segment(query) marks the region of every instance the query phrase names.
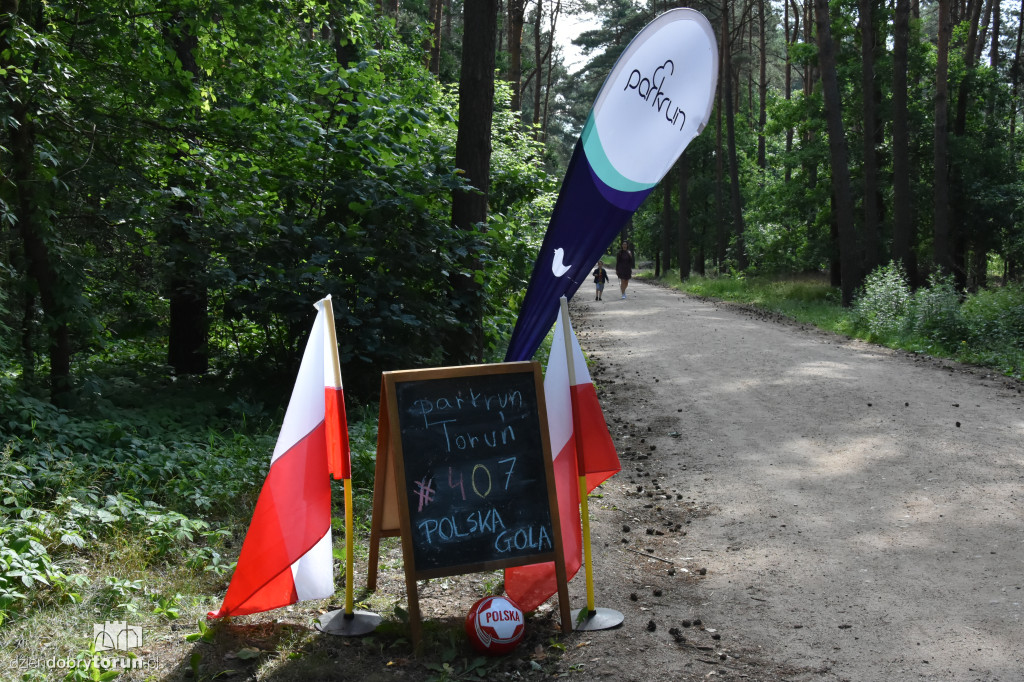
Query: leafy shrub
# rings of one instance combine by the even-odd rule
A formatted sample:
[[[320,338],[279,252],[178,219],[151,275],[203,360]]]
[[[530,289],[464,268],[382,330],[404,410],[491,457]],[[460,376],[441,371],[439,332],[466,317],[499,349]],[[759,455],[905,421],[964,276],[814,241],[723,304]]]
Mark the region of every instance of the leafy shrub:
[[[964,323],[969,330],[973,345],[988,349],[1009,348],[1024,349],[1024,287],[1015,285],[996,289],[987,289],[972,295],[963,305],[963,315]]]
[[[996,367],[1004,373],[1019,377],[1024,375],[1024,287],[1013,285],[1002,288],[983,290],[969,297],[962,306],[962,317],[968,344],[962,351],[963,359]]]
[[[919,335],[947,349],[955,350],[966,337],[967,331],[961,309],[961,295],[957,292],[952,275],[933,274],[929,277],[928,286],[918,290],[913,296],[913,329]]]
[[[852,313],[855,326],[868,332],[872,338],[886,338],[898,335],[912,323],[911,316],[913,297],[907,276],[901,264],[891,262],[878,268],[867,276],[863,286],[854,300]]]

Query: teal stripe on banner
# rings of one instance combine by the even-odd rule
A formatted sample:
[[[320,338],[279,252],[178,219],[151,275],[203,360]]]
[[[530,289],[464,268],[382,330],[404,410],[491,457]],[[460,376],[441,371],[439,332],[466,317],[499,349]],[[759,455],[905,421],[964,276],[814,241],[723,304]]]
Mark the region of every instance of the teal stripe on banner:
[[[590,113],[581,136],[587,161],[600,180],[613,189],[623,192],[633,192],[646,191],[657,183],[641,183],[631,180],[623,175],[612,165],[605,152],[595,125],[593,112]]]

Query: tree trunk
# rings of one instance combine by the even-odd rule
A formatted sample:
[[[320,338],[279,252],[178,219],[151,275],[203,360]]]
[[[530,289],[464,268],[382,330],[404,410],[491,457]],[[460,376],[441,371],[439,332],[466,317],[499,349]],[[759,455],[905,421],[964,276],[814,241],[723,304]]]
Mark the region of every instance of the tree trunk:
[[[850,185],[847,144],[844,131],[836,67],[836,57],[831,35],[828,0],[815,0],[814,6],[819,48],[819,63],[829,140],[834,204],[833,215],[837,225],[840,254],[842,304],[847,307],[852,303],[855,290],[860,283],[859,258],[856,235],[853,220],[853,206]]]
[[[953,272],[953,251],[950,230],[949,182],[948,173],[948,61],[950,37],[952,28],[950,17],[950,0],[938,0],[939,10],[938,40],[936,70],[936,88],[934,126],[934,173],[933,260],[935,267],[948,274]]]
[[[544,62],[542,58],[541,44],[543,8],[543,0],[537,0],[537,5],[533,25],[535,74],[533,83],[534,87],[532,124],[535,126],[534,131],[535,139],[539,139],[540,132],[537,128],[540,122],[541,115],[542,78]]]
[[[766,107],[767,91],[767,62],[766,33],[767,23],[765,13],[767,3],[766,0],[760,0],[759,8],[760,26],[759,46],[760,50],[759,89],[758,143],[757,160],[758,166],[762,171],[766,169],[766,147],[765,130],[767,119]]]
[[[430,72],[436,76],[439,75],[441,47],[442,39],[443,0],[430,0],[430,5],[429,9],[431,26],[432,40],[430,47],[428,67]]]
[[[671,268],[672,253],[671,246],[671,239],[673,228],[673,218],[671,192],[672,184],[672,174],[671,169],[664,177],[662,181],[663,189],[663,198],[661,236],[661,246],[660,251],[663,258],[663,272],[666,276]]]
[[[468,232],[483,227],[487,217],[491,147],[491,130],[494,90],[495,44],[498,5],[496,0],[476,0],[464,6],[465,36],[462,51],[459,96],[459,121],[455,158],[456,166],[464,171],[466,180],[475,190],[453,192],[452,222],[455,227]],[[453,292],[453,307],[465,328],[453,334],[445,348],[446,359],[455,364],[469,364],[483,361],[482,290],[475,277],[481,266],[474,248],[463,261],[461,271],[453,272],[450,279]]]
[[[863,109],[863,237],[864,257],[863,270],[868,273],[880,264],[879,210],[876,145],[876,131],[878,124],[875,107],[875,90],[874,57],[875,41],[873,0],[860,0],[859,7],[862,48],[862,63],[861,82]]]
[[[168,362],[177,374],[203,374],[208,370],[209,347],[208,291],[203,281],[206,265],[204,247],[193,238],[194,220],[200,209],[191,203],[186,195],[174,203],[167,232],[169,245],[177,265],[169,281],[169,315]],[[187,101],[191,95],[189,91],[197,85],[200,75],[194,52],[198,45],[198,39],[193,33],[183,12],[173,12],[165,29],[165,36],[184,70],[190,77],[189,83],[180,83],[182,100]],[[169,177],[169,188],[189,188],[192,183],[185,172]],[[188,162],[187,153],[176,152],[177,168],[183,168]]]
[[[725,76],[720,76],[718,83],[718,102],[715,108],[716,114],[715,183],[716,245],[714,256],[718,271],[725,272],[726,266],[728,239],[728,227],[725,209],[724,189],[725,185],[723,131],[723,112],[726,87],[724,86]],[[719,74],[723,74],[724,55],[720,64]]]
[[[12,134],[7,142],[10,159],[10,175],[6,180],[11,184],[15,196],[11,206],[24,255],[27,278],[34,281],[43,308],[45,329],[49,337],[50,383],[50,399],[55,405],[64,406],[68,404],[71,386],[71,339],[67,320],[69,309],[66,296],[61,290],[61,280],[58,263],[51,251],[48,242],[52,239],[46,199],[42,192],[48,185],[38,176],[36,168],[36,123],[34,94],[28,91],[15,70],[9,68],[2,81],[9,96],[9,112]],[[14,49],[8,40],[19,12],[40,32],[44,29],[41,7],[29,2],[20,3],[16,0],[4,0],[0,17],[0,65],[8,68]],[[31,351],[31,341],[26,345],[23,336],[23,350]],[[29,375],[34,367],[34,356],[29,365]]]
[[[1016,123],[1018,108],[1018,99],[1020,78],[1022,43],[1024,40],[1024,0],[1022,0],[1019,14],[1018,27],[1014,57],[1014,64],[1012,70],[1010,130],[1010,135],[1011,141],[1015,140]]]
[[[688,157],[685,150],[678,161],[678,192],[679,198],[677,248],[680,281],[685,281],[689,276],[692,262],[688,196],[688,186],[689,164]]]
[[[893,258],[903,266],[911,281],[911,286],[916,286],[918,282],[916,263],[912,249],[914,232],[913,213],[913,197],[911,193],[911,172],[909,133],[908,87],[908,65],[910,0],[896,0],[894,21],[893,94],[892,98],[893,116],[892,130],[893,164]]]
[[[993,0],[992,19],[992,37],[990,51],[990,65],[993,70],[998,72],[1000,64],[999,44],[1001,28],[1001,5],[1000,0]]]
[[[982,5],[982,0],[970,0],[968,7],[971,21],[967,45],[965,49],[965,63],[966,71],[959,84],[957,95],[957,104],[954,128],[954,134],[959,137],[964,135],[966,128],[966,119],[970,88],[972,79],[973,71],[977,64],[978,58],[977,51],[981,42],[978,38],[978,25],[980,12]]]
[[[735,240],[735,256],[738,270],[745,270],[748,266],[744,240],[744,224],[738,172],[738,163],[735,134],[735,117],[732,96],[732,73],[729,37],[728,0],[723,0],[723,59],[724,63],[723,80],[725,84],[726,120],[730,183],[730,204]]]
[[[527,0],[506,0],[507,4],[509,66],[508,79],[512,87],[511,110],[518,115],[521,109],[522,53],[522,34],[525,21],[525,11]]]
[[[794,11],[793,16],[796,24],[791,31],[790,24],[790,0],[784,0],[784,28],[786,49],[785,53],[784,90],[784,98],[788,103],[792,98],[792,62],[790,54],[790,46],[795,42],[799,32],[799,12]],[[792,151],[794,132],[792,127],[787,126],[786,133],[786,149],[785,182],[788,183],[791,179],[791,167],[789,161]],[[797,9],[793,0],[794,10]]]

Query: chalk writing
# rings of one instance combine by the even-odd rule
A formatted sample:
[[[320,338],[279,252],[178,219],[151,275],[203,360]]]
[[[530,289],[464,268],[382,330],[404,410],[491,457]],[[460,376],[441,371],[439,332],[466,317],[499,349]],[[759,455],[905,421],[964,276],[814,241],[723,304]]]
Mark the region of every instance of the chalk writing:
[[[422,511],[423,507],[433,501],[434,493],[432,486],[433,481],[431,478],[428,482],[426,479],[416,482],[418,499],[418,511]]]
[[[408,502],[413,549],[418,570],[438,570],[449,566],[518,559],[553,551],[552,521],[535,375],[532,368],[527,372],[472,375],[395,383],[395,393],[403,455],[404,483]]]
[[[454,514],[438,518],[423,519],[417,524],[427,543],[442,542],[481,534],[494,533],[505,528],[504,522],[496,509],[490,508],[486,510],[476,510],[460,516]]]
[[[506,553],[514,550],[523,550],[528,549],[540,551],[554,548],[548,529],[544,526],[530,527],[502,530],[495,538],[494,545],[498,552]]]

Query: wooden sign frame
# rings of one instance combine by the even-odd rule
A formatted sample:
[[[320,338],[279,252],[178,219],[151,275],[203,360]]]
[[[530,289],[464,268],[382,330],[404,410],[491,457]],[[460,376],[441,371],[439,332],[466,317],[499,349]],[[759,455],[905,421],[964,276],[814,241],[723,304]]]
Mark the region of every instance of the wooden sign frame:
[[[513,362],[387,372],[382,374],[377,451],[367,585],[369,590],[376,590],[380,537],[401,536],[412,640],[417,647],[421,640],[421,616],[418,600],[417,580],[554,561],[562,630],[566,634],[572,631],[572,625],[552,457],[540,365],[536,362]],[[403,452],[401,421],[396,387],[403,382],[424,382],[456,378],[509,374],[530,374],[536,399],[537,421],[542,448],[535,456],[542,457],[547,499],[550,516],[553,546],[551,550],[506,559],[473,561],[440,567],[418,567],[416,561],[416,547],[412,531],[409,498],[405,491],[407,458],[416,454]]]

